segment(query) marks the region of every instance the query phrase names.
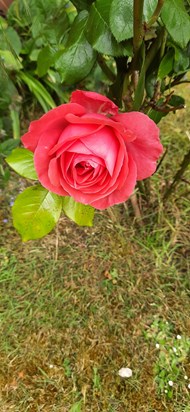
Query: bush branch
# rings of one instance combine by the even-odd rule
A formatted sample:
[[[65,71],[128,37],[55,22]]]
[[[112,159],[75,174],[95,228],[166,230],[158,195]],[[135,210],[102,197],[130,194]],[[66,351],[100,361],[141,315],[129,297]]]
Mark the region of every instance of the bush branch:
[[[139,61],[138,56],[139,58],[139,52],[142,44],[144,32],[143,23],[143,10],[144,0],[134,0],[133,22],[133,49],[134,53],[133,62],[133,68],[134,70],[138,70]]]

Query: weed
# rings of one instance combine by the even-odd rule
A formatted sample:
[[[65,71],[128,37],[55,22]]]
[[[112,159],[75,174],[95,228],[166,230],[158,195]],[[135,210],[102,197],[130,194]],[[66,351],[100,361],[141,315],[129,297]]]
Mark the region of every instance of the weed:
[[[175,336],[172,325],[167,321],[156,319],[155,320],[145,334],[146,338],[152,339],[158,352],[157,359],[154,366],[155,383],[156,381],[158,392],[161,394],[165,394],[170,400],[174,395],[174,391],[181,391],[185,388],[190,390],[190,377],[187,376],[185,369],[185,365],[189,354],[190,348],[190,339],[186,337],[179,334]]]

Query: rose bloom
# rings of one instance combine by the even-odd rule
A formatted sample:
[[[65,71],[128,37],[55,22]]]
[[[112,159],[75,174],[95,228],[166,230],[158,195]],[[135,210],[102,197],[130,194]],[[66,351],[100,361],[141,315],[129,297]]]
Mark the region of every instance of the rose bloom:
[[[24,147],[34,152],[34,163],[39,180],[43,186],[52,192],[62,196],[71,196],[78,202],[92,206],[98,209],[104,209],[116,204],[126,201],[133,192],[137,180],[142,180],[152,175],[156,169],[156,162],[163,150],[159,137],[159,130],[155,123],[147,116],[140,112],[119,113],[116,105],[106,97],[97,93],[77,90],[73,92],[69,103],[61,105],[45,114],[38,120],[31,122],[28,132],[21,139]]]

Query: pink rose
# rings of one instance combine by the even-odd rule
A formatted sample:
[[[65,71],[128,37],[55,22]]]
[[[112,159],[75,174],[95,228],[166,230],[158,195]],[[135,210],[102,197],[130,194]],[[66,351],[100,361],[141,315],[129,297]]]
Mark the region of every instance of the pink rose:
[[[70,103],[61,105],[30,124],[29,131],[21,138],[25,147],[33,152],[35,167],[39,180],[43,186],[52,192],[62,196],[71,196],[78,202],[90,205],[98,209],[104,209],[110,206],[126,201],[133,192],[137,180],[142,180],[152,175],[156,169],[156,162],[163,150],[159,137],[159,130],[155,123],[147,116],[140,112],[119,113],[118,108],[113,102],[104,96],[94,92],[87,92],[78,90],[72,93]]]

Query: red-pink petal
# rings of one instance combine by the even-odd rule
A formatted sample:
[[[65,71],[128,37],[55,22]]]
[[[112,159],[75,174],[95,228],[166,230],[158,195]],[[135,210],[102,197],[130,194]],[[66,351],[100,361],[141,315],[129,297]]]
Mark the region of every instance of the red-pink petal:
[[[54,158],[50,160],[48,170],[48,176],[50,180],[51,184],[57,187],[61,186],[60,185],[60,169],[58,164],[58,160],[55,158]]]
[[[125,128],[123,124],[113,120],[116,116],[110,118],[98,113],[94,113],[82,115],[81,117],[75,116],[74,114],[68,113],[70,114],[66,115],[66,119],[69,123],[81,125],[82,124],[96,125],[105,126],[109,126],[115,129],[123,135],[124,134],[125,136]],[[134,138],[132,135],[132,140],[134,140]],[[131,138],[130,136],[130,140],[131,142]]]
[[[118,107],[109,99],[107,97],[95,92],[90,92],[79,90],[77,90],[72,93],[70,101],[73,103],[77,103],[81,105],[85,108],[88,113],[93,113],[97,112],[98,113],[113,114],[117,114],[118,112]]]
[[[126,178],[123,174],[121,170],[121,179],[123,179],[123,186],[119,189],[114,190],[114,191],[107,196],[97,200],[90,203],[90,205],[100,210],[102,210],[114,205],[117,204],[125,202],[131,195],[133,192],[136,182],[137,174],[137,170],[136,165],[131,156],[129,154],[128,163],[129,172]]]
[[[34,152],[35,149],[38,143],[39,139],[39,135],[34,133],[31,133],[30,131],[26,133],[21,137],[21,140],[25,148],[33,152]]]
[[[150,176],[155,172],[156,168],[156,162],[163,151],[163,147],[160,142],[159,135],[159,129],[153,121],[146,115],[140,112],[130,112],[126,113],[120,114],[114,117],[118,121],[125,125],[126,129],[129,129],[130,133],[134,133],[135,139],[131,142],[126,142],[127,151],[131,154],[136,164],[137,168],[137,180],[141,180],[146,178]]]
[[[61,105],[45,114],[39,119],[31,122],[28,133],[24,134],[21,140],[25,148],[26,148],[34,152],[38,143],[42,133],[47,132],[47,140],[51,139],[51,130],[56,128],[58,135],[59,135],[67,124],[65,117],[68,113],[76,114],[74,115],[80,116],[85,113],[85,109],[81,105],[73,103],[69,103]]]
[[[113,131],[109,128],[108,127],[104,127],[104,128],[93,134],[88,136],[82,137],[80,139],[91,152],[99,157],[103,158],[110,174],[112,176],[115,165],[117,157],[119,146],[116,136],[115,136]]]
[[[41,136],[34,154],[34,161],[35,167],[38,177],[39,180],[44,187],[53,192],[60,195],[68,195],[68,193],[62,188],[61,184],[57,185],[58,183],[57,178],[57,174],[58,170],[56,165],[55,175],[53,178],[53,162],[49,171],[49,166],[51,161],[51,157],[48,156],[49,148],[50,148],[54,145],[57,140],[56,132],[54,135],[53,135],[51,135],[51,141],[47,141],[47,138],[46,134]],[[51,182],[55,181],[53,182],[57,184],[56,185]]]

